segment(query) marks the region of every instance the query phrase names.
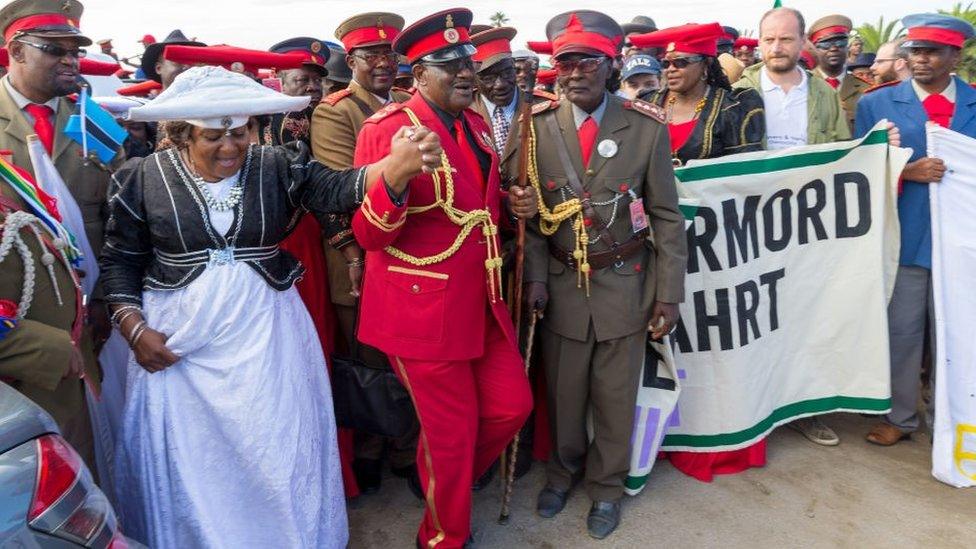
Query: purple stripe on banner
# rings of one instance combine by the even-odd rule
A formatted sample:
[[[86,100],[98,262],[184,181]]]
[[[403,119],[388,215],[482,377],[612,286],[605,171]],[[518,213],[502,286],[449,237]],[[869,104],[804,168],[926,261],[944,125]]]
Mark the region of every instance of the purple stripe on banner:
[[[630,444],[632,448],[636,445],[637,431],[641,416],[643,408],[639,405],[637,405],[634,417],[632,431],[632,435],[631,439]]]
[[[679,406],[676,405],[673,411],[668,420],[667,427],[676,427],[680,426],[680,421]]]
[[[686,379],[687,375],[686,370],[682,369],[677,369],[678,378],[682,380]]]
[[[646,467],[653,456],[649,456],[656,440],[661,411],[659,408],[649,408],[648,413],[641,452],[639,460],[639,467]]]

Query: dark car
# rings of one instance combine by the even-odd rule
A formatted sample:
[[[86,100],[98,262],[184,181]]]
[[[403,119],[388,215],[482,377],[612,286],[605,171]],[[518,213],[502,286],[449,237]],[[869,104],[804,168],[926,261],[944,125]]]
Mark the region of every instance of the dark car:
[[[85,547],[99,549],[126,549],[137,545],[122,535],[113,509],[105,495],[94,482],[90,472],[79,455],[60,435],[57,425],[45,411],[5,383],[0,382],[0,548],[52,549]]]

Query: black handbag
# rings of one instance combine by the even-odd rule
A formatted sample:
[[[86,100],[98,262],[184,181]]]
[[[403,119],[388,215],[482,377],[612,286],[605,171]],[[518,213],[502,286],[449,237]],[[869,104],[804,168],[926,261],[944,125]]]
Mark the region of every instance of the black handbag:
[[[391,438],[399,438],[405,436],[413,426],[415,413],[411,398],[387,362],[384,368],[371,367],[361,360],[359,350],[360,344],[356,335],[359,315],[357,310],[354,326],[351,357],[333,356],[332,381],[333,398],[336,420],[339,427],[349,428]]]

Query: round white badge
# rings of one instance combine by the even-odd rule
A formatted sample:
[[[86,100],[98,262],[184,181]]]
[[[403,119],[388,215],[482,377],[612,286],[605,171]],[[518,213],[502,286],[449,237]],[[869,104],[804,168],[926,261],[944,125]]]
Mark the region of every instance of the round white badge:
[[[460,38],[458,31],[454,28],[448,28],[443,32],[443,36],[446,42],[451,43],[449,44],[454,44],[458,42]]]
[[[605,158],[611,158],[617,154],[618,150],[617,144],[613,141],[609,139],[605,139],[598,144],[597,150],[600,155]]]

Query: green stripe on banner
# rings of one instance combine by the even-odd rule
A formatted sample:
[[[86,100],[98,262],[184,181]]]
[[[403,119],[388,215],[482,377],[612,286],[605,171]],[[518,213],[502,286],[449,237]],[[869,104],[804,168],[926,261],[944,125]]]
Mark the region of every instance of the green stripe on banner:
[[[738,176],[752,174],[773,172],[788,169],[820,165],[839,160],[847,155],[853,150],[863,145],[887,144],[887,130],[882,129],[873,131],[867,135],[859,142],[852,142],[853,146],[847,148],[803,153],[792,155],[735,162],[724,162],[700,166],[692,166],[675,169],[675,177],[682,183],[686,183],[716,178]]]
[[[693,220],[697,211],[698,207],[694,205],[679,205],[679,209],[686,220]]]
[[[835,396],[792,403],[776,409],[767,417],[753,426],[739,432],[711,435],[666,435],[662,446],[680,446],[702,448],[728,446],[740,444],[756,438],[768,431],[775,425],[786,422],[804,415],[830,412],[840,410],[849,410],[855,412],[884,412],[890,408],[890,399],[882,399],[840,396]]]

